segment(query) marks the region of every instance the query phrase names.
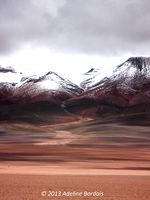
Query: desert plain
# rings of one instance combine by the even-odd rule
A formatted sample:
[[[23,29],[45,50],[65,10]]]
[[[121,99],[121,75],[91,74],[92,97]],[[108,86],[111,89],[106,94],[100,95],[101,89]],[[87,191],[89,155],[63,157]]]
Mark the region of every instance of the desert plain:
[[[16,123],[4,123],[0,125],[1,132],[0,137],[0,200],[26,200],[59,199],[84,199],[123,200],[146,200],[150,199],[150,148],[149,144],[150,140],[148,126],[139,126],[136,124],[133,126],[121,123],[102,122],[88,119],[89,120],[49,125],[35,125]]]

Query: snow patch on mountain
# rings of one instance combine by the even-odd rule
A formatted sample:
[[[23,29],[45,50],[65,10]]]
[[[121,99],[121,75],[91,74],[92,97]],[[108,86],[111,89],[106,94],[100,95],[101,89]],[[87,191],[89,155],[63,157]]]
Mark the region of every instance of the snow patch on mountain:
[[[80,84],[80,85],[83,89],[87,90],[91,88],[96,87],[99,83],[100,85],[100,81],[102,85],[105,81],[106,80],[107,80],[110,75],[111,77],[113,70],[112,72],[112,68],[110,71],[103,71],[101,67],[101,69],[95,69],[93,68],[88,71],[89,72],[84,73],[82,81]]]
[[[48,72],[48,73],[40,78],[39,81],[40,86],[43,87],[55,90],[68,91],[66,92],[78,94],[82,92],[83,90],[78,86],[67,79],[63,78],[56,73],[54,72]]]

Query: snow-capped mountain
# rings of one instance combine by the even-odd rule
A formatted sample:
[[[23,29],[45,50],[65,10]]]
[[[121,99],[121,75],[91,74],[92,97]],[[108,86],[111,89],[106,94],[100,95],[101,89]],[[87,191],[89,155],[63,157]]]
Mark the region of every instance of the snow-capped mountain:
[[[124,105],[135,102],[135,97],[139,96],[140,102],[145,100],[144,99],[143,95],[146,95],[145,99],[149,97],[150,91],[149,87],[150,83],[150,57],[132,57],[120,65],[118,65],[110,76],[103,76],[103,73],[101,73],[101,70],[92,68],[84,74],[85,80],[81,84],[82,88],[78,86],[67,79],[63,78],[56,73],[50,71],[44,75],[36,75],[28,77],[25,76],[21,73],[16,72],[13,68],[9,67],[8,68],[0,67],[0,90],[1,100],[12,96],[15,101],[19,99],[27,99],[24,101],[35,99],[37,101],[51,98],[51,96],[56,97],[59,93],[59,99],[62,95],[66,97],[61,99],[77,97],[78,95],[82,96],[86,96],[94,98],[104,98],[123,99],[118,101],[123,102]],[[136,97],[136,102],[138,101]]]
[[[116,89],[121,92],[125,94],[136,94],[141,88],[143,91],[144,87],[143,86],[150,82],[150,58],[148,57],[132,57],[120,65],[116,67],[117,68],[113,71],[113,75],[108,78],[108,79],[104,81],[104,80],[99,83],[99,85],[102,84],[108,85],[112,84],[116,84]]]
[[[82,83],[81,81],[80,85],[83,89],[87,89],[91,87],[96,83],[98,82],[99,76],[101,77],[100,69],[91,68],[89,71],[83,74]]]
[[[101,73],[97,69],[96,73],[92,74],[91,77],[85,80],[81,83],[82,87],[86,89],[93,89],[93,88],[102,86],[107,83],[114,82],[118,82],[118,86],[122,87],[123,88],[128,87],[126,88],[133,87],[134,87],[135,83],[137,85],[135,86],[140,85],[140,82],[145,83],[148,78],[149,80],[150,76],[150,57],[131,57],[123,63],[119,65],[116,67],[111,75],[106,77],[102,77]]]
[[[48,72],[48,73],[42,76],[38,76],[36,75],[29,77],[23,77],[20,82],[20,83],[17,84],[17,86],[24,86],[32,83],[32,84],[36,85],[39,89],[46,90],[56,90],[67,91],[69,93],[78,94],[82,92],[83,90],[75,84],[70,81],[67,79],[63,78],[54,72]]]
[[[92,112],[102,114],[100,113],[110,112],[113,110],[127,108],[131,106],[136,106],[150,103],[150,57],[132,57],[120,65],[116,67],[111,76],[100,79],[98,78],[100,77],[99,73],[91,78],[92,82],[89,84],[94,85],[86,90],[78,97],[73,99],[68,100],[65,105],[71,109],[75,108],[76,111],[78,106],[82,112],[85,116],[85,113],[92,114]],[[143,105],[142,109],[146,109]]]
[[[16,91],[17,93],[25,90],[29,93],[27,94],[36,94],[36,95],[42,92],[52,93],[57,92],[64,92],[69,94],[70,95],[77,95],[81,93],[82,93],[83,90],[79,87],[70,81],[64,78],[63,78],[54,72],[51,72],[51,71],[46,74],[42,76],[39,76],[23,77],[21,80],[16,86],[17,86],[17,90]]]
[[[11,68],[7,68],[1,67],[0,70],[0,94],[1,98],[0,101],[6,100],[16,102],[26,102],[29,100],[30,102],[35,100],[37,101],[50,99],[52,95],[55,99],[57,95],[59,98],[64,99],[80,94],[83,90],[78,86],[70,81],[64,78],[63,78],[54,72],[51,72],[51,71],[44,75],[36,75],[28,77],[25,76],[21,73],[16,72],[15,69]]]
[[[148,57],[132,57],[120,65],[116,67],[114,71],[112,76],[110,76],[107,80],[103,80],[99,83],[97,88],[101,88],[101,90],[106,91],[106,88],[114,87],[117,92],[123,97],[131,103],[134,104],[136,100],[136,102],[143,102],[147,100],[149,101],[150,95],[149,96],[150,90],[150,58]]]
[[[115,80],[121,80],[125,82],[127,84],[131,84],[131,83],[133,80],[137,82],[137,78],[139,82],[140,81],[139,78],[144,81],[145,79],[150,78],[150,57],[132,57],[120,65],[116,67],[116,68],[112,77]]]
[[[38,75],[26,76],[20,72],[16,72],[16,71],[14,68],[10,67],[1,67],[0,65],[0,83],[5,83],[5,87],[8,83],[8,85],[13,85],[17,88],[30,84],[35,85],[40,89],[45,90],[57,90],[66,91],[69,93],[78,94],[82,92],[83,90],[78,86],[67,79],[63,78],[56,73],[54,72],[49,71],[47,74],[42,75]]]
[[[109,79],[108,77],[112,76],[113,73],[112,68],[108,71],[102,69],[104,68],[99,69],[91,68],[89,71],[83,74],[82,83],[81,81],[80,86],[85,90],[89,90],[89,89],[97,86],[97,84],[98,86],[100,82],[103,82],[107,80],[108,79]]]
[[[17,120],[22,116],[22,120],[32,118],[37,118],[39,115],[41,120],[45,114],[46,110],[57,112],[68,113],[73,112],[76,116],[80,115],[88,117],[97,116],[106,116],[123,114],[131,115],[137,113],[147,113],[147,107],[150,107],[150,57],[132,57],[120,65],[118,65],[110,76],[105,76],[97,69],[93,68],[84,74],[85,78],[85,81],[81,83],[82,88],[55,73],[50,71],[46,74],[37,76],[38,75],[27,77],[11,68],[0,68],[0,74],[4,79],[6,81],[0,80],[0,108],[2,113],[0,116],[0,120],[8,119],[10,115],[13,120],[15,115]],[[9,74],[10,78],[7,79],[2,76]],[[12,78],[15,74],[18,78],[18,80]],[[49,116],[49,111],[46,117]]]

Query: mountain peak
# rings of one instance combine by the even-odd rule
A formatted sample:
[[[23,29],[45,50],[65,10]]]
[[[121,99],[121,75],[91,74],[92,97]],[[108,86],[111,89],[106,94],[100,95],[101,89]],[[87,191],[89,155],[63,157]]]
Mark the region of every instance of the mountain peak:
[[[150,67],[150,57],[132,57],[128,59],[127,62],[129,62],[133,65],[138,69],[141,71],[143,68],[144,66],[145,68],[148,64]]]
[[[137,62],[144,61],[142,62],[146,61],[149,61],[150,59],[150,57],[145,57],[139,56],[141,57],[135,56],[137,57],[132,57],[128,58],[127,62],[128,61],[133,62]]]
[[[129,67],[133,67],[141,71],[146,68],[150,68],[150,57],[131,57],[122,64],[117,67],[120,68],[124,65],[127,65]]]
[[[52,74],[57,75],[55,72],[50,71],[46,73],[45,76],[52,75]]]

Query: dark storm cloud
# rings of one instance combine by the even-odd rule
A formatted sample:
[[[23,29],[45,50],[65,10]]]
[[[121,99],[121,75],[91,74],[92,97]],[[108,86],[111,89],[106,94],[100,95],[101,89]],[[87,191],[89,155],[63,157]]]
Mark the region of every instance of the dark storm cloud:
[[[0,0],[0,6],[1,10],[0,15],[0,53],[6,53],[12,50],[16,50],[23,45],[30,44],[40,46],[45,46],[55,50],[64,51],[106,54],[113,53],[124,53],[128,52],[143,53],[143,52],[150,53],[148,48],[150,44],[150,25],[149,27],[150,19],[150,0],[72,0],[19,0]]]

